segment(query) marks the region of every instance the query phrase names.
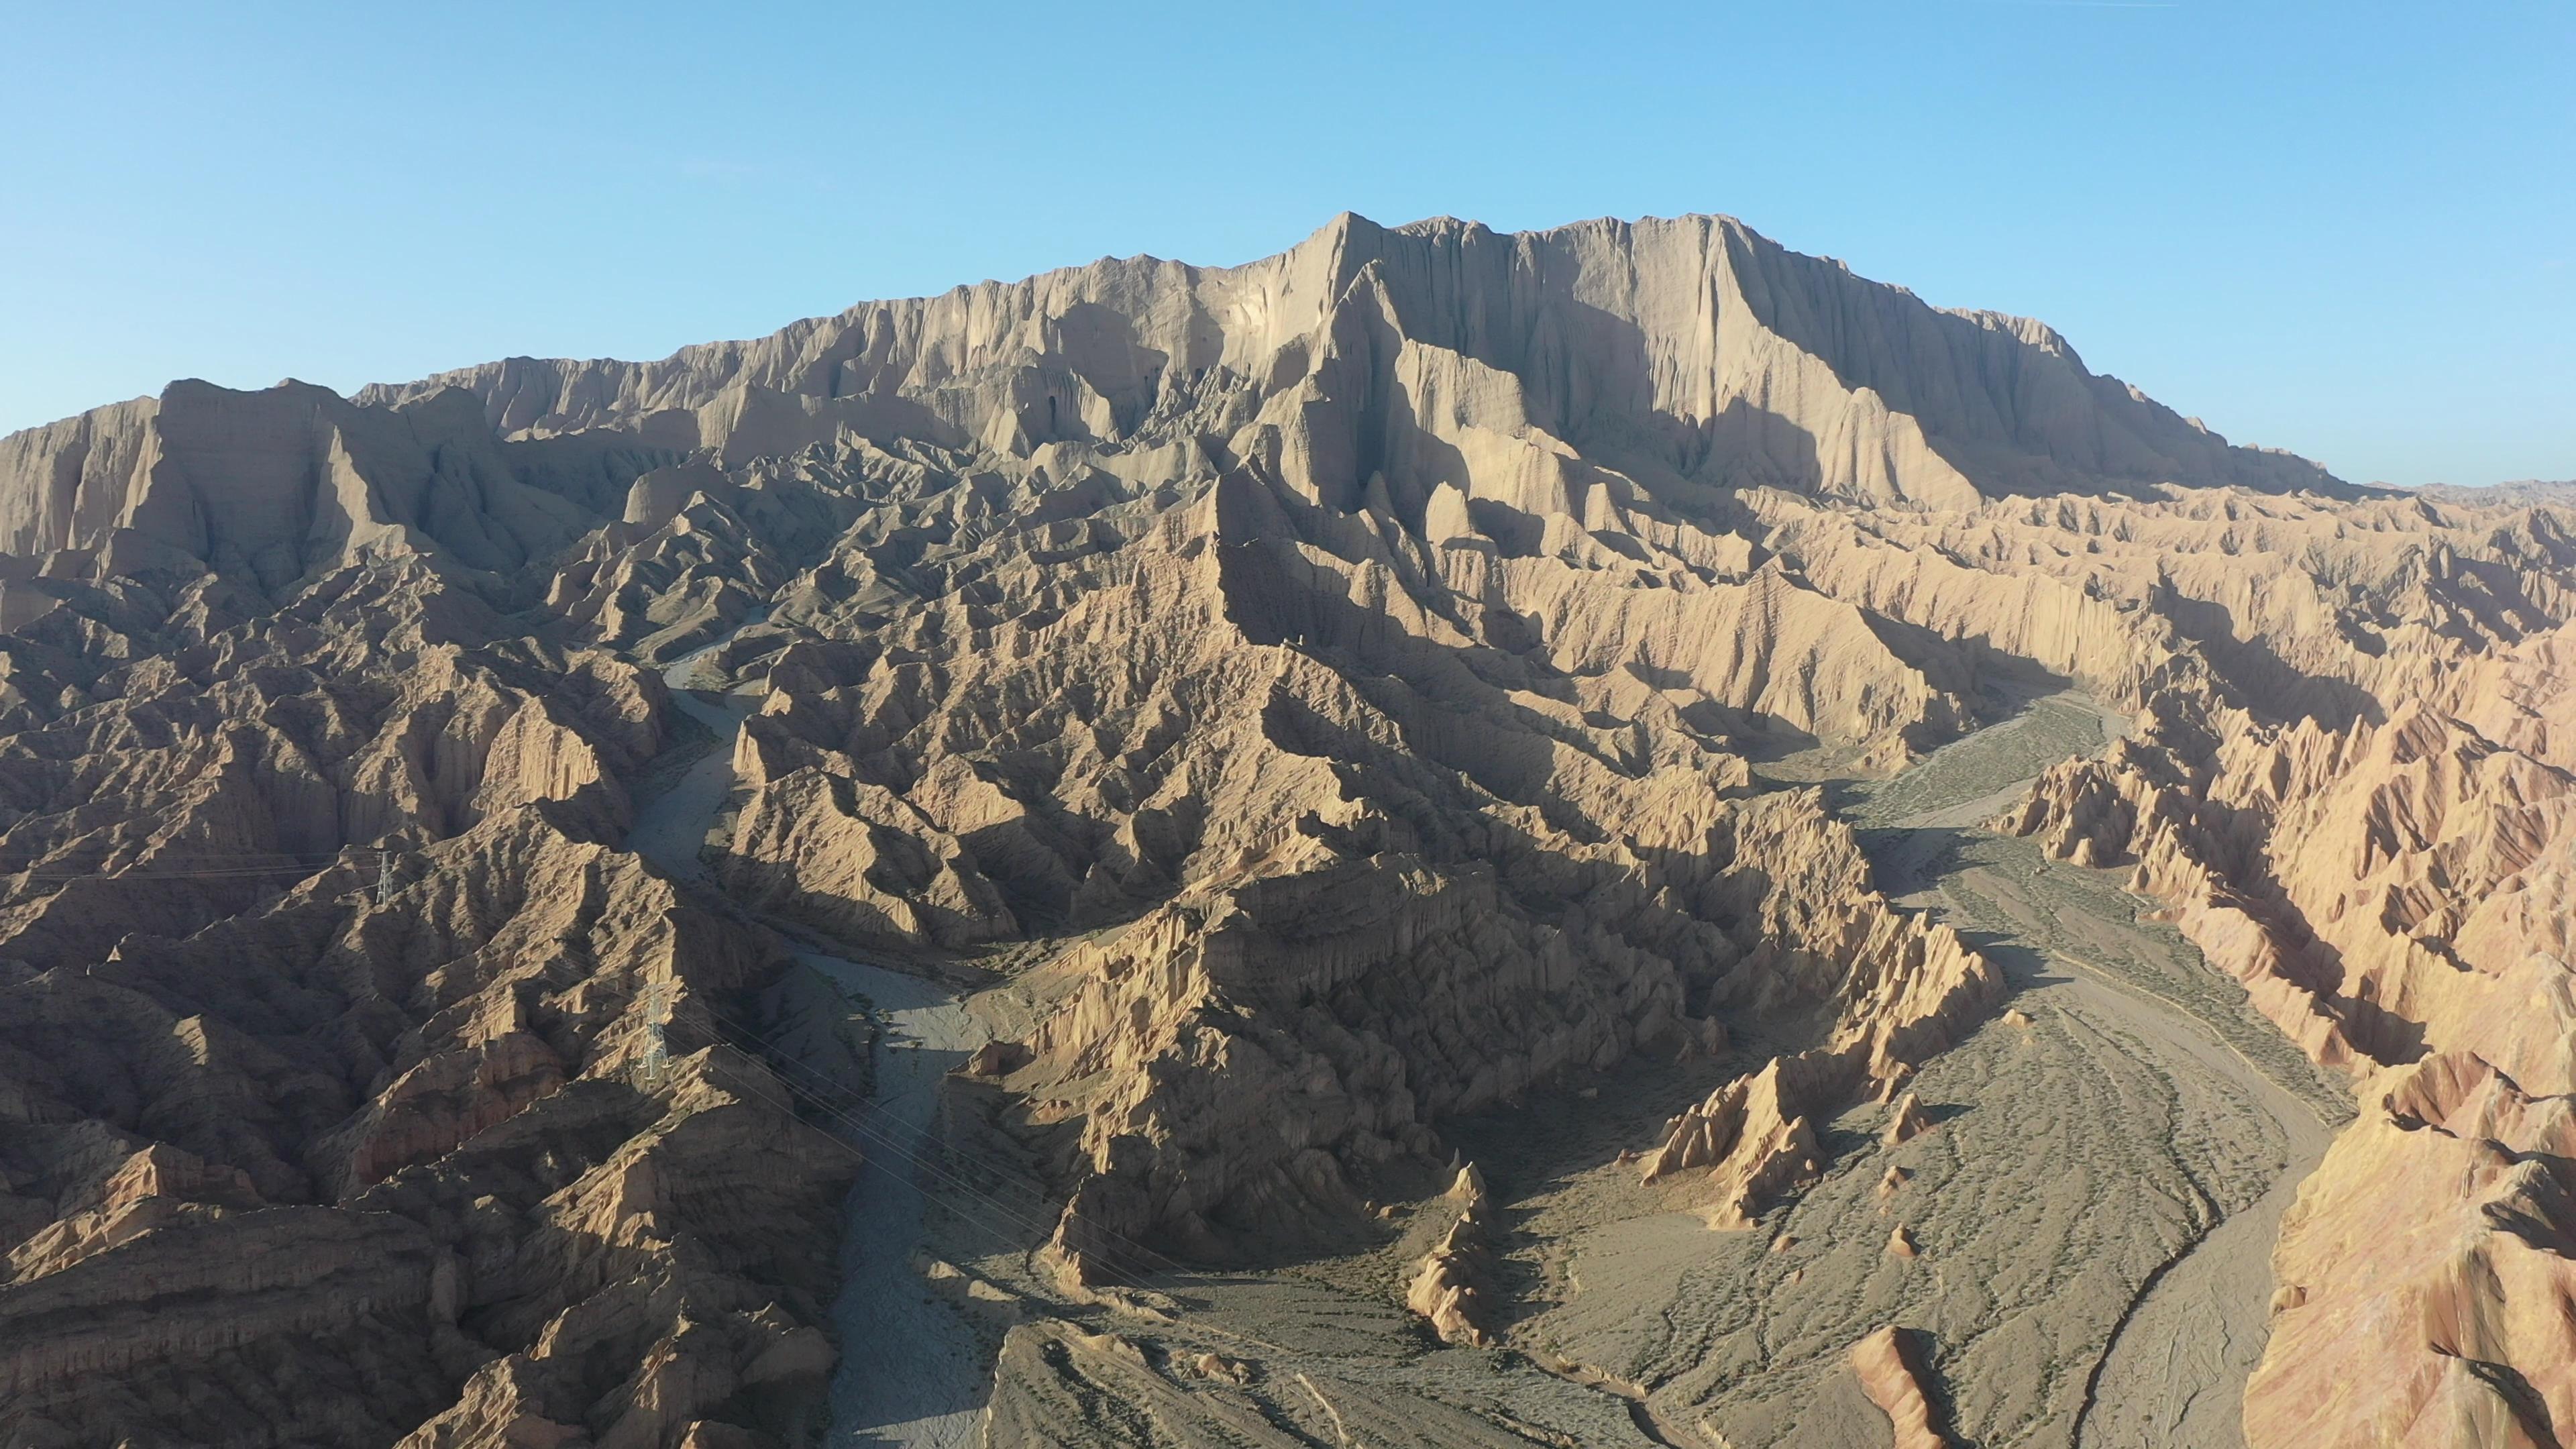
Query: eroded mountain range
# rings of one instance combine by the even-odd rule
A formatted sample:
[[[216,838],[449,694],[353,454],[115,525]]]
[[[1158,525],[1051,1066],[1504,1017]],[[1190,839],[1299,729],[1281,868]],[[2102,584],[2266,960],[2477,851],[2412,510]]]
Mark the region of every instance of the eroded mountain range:
[[[819,1443],[2557,1445],[2576,1430],[2576,502],[2546,486],[2499,497],[2354,489],[2294,455],[2235,446],[2084,364],[2041,324],[1929,305],[1715,217],[1533,232],[1341,219],[1281,256],[1227,270],[1138,258],[882,304],[649,363],[513,360],[356,395],[187,383],[0,441],[0,1443],[737,1446]],[[896,1254],[977,1344],[955,1412],[874,1411],[914,1392],[852,1346],[910,1307],[834,1293],[860,1253]],[[924,1138],[867,1115],[892,1052],[948,1049],[814,961],[905,971],[957,998],[987,1045],[956,1056]],[[928,1199],[917,1242],[847,1228],[838,1205],[872,1171]]]

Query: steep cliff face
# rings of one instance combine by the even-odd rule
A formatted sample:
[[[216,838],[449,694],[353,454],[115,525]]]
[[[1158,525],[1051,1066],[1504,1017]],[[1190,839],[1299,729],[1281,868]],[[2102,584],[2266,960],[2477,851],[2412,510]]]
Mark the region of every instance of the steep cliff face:
[[[657,364],[510,360],[360,397],[401,402],[453,385],[474,392],[504,436],[541,436],[612,427],[742,460],[853,434],[914,436],[951,445],[1127,441],[1177,411],[1250,404],[1306,371],[1307,353],[1337,330],[1358,296],[1400,342],[1369,360],[1382,379],[1416,355],[1447,354],[1506,384],[1529,425],[1603,463],[1871,501],[1973,502],[1980,494],[2142,489],[2162,482],[2278,489],[2324,487],[2333,481],[2304,459],[2234,447],[2113,379],[2092,375],[2056,333],[2024,318],[1942,311],[1826,260],[1793,254],[1728,218],[1588,222],[1541,233],[1503,234],[1445,219],[1390,229],[1347,214],[1287,253],[1231,270],[1136,258],[902,302],[869,303],[756,341],[689,348]],[[1384,397],[1393,427],[1327,469],[1337,504],[1355,499],[1403,446],[1403,400]]]
[[[1279,257],[1224,270],[1139,258],[882,304],[650,363],[513,360],[344,399],[298,384],[241,394],[194,383],[0,441],[0,1424],[12,1440],[656,1445],[802,1442],[832,1353],[817,1299],[847,1160],[796,1121],[742,1025],[786,960],[763,920],[901,959],[1000,963],[1044,1016],[972,1068],[1046,1176],[1058,1263],[1092,1285],[1166,1261],[1241,1262],[1368,1222],[1378,1185],[1436,1169],[1451,1122],[1614,1067],[1752,1049],[1692,1084],[1622,1187],[1736,1228],[1809,1191],[1855,1151],[1832,1119],[1907,1082],[2001,1002],[2003,971],[1954,932],[1888,897],[1833,794],[1782,781],[1883,773],[2069,682],[2138,720],[2101,760],[2052,767],[2002,822],[2065,860],[2121,868],[2299,1044],[2357,1075],[2364,1110],[2284,1229],[2273,1356],[2248,1401],[2255,1442],[2373,1441],[2326,1385],[2368,1377],[2371,1424],[2503,1435],[2576,1419],[2563,1372],[2564,1106],[2576,1085],[2567,976],[2576,524],[2552,503],[2364,496],[2292,456],[2233,446],[2084,365],[2039,323],[1940,309],[1712,217],[1523,233],[1343,218]],[[751,698],[702,895],[613,844],[696,731],[653,668],[712,644],[707,666]],[[1501,1212],[1481,1190],[1392,1292],[1458,1344],[1507,1341]],[[1926,1344],[1890,1334],[1855,1351],[1864,1391],[1918,1443],[1940,1440]],[[1015,1333],[1009,1363],[1153,1384],[1176,1424],[1197,1410],[1122,1339]],[[638,1071],[656,987],[668,987],[670,1069]]]
[[[361,558],[426,556],[472,570],[514,570],[558,549],[589,526],[606,496],[622,497],[633,478],[670,455],[617,438],[531,445],[494,439],[467,396],[427,396],[402,409],[355,406],[326,389],[291,382],[251,395],[184,380],[154,399],[137,400],[0,439],[0,545],[16,556],[76,551],[102,555],[113,573],[206,571],[276,589]]]

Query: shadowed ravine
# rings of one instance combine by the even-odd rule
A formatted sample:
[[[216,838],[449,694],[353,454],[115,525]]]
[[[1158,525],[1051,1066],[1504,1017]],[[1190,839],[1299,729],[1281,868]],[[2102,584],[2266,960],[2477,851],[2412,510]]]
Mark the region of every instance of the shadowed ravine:
[[[981,1028],[940,984],[814,951],[799,951],[798,956],[856,1000],[867,1000],[880,1027],[875,1054],[875,1097],[865,1114],[871,1140],[861,1145],[877,1169],[862,1173],[845,1206],[842,1287],[833,1309],[843,1352],[831,1389],[832,1445],[895,1445],[939,1449],[971,1444],[985,1389],[985,1370],[967,1326],[947,1306],[927,1300],[912,1260],[924,1237],[925,1197],[895,1149],[913,1150],[928,1139],[943,1076],[985,1038]]]
[[[907,1157],[920,1150],[935,1116],[942,1077],[988,1036],[943,984],[800,946],[795,956],[832,984],[872,1023],[873,1093],[841,1131],[867,1162],[843,1206],[842,1284],[832,1306],[841,1351],[830,1389],[829,1445],[949,1449],[971,1443],[988,1382],[969,1328],[948,1308],[927,1298],[912,1262],[923,1241],[925,1197]],[[679,778],[640,807],[626,845],[674,876],[717,889],[699,854],[735,781],[732,746],[751,701],[730,692],[706,699],[700,665],[733,637],[731,633],[663,670],[675,706],[716,738]]]

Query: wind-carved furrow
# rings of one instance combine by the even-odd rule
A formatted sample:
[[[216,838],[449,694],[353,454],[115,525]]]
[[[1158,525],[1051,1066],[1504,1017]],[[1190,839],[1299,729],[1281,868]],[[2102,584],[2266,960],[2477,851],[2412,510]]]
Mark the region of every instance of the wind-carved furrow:
[[[1937,308],[1711,216],[1505,234],[1444,219],[1391,230],[1347,215],[1281,256],[1226,269],[1139,258],[880,304],[648,363],[516,359],[342,397],[186,384],[0,442],[0,1437],[32,1443],[781,1445],[844,1441],[1132,1444],[2160,1443],[2537,1442],[2575,1420],[2570,1160],[2574,534],[2562,503],[2354,490],[2292,455],[2235,446],[2086,365],[2041,323]],[[854,1148],[880,1178],[848,1202],[841,1299],[822,1291]]]

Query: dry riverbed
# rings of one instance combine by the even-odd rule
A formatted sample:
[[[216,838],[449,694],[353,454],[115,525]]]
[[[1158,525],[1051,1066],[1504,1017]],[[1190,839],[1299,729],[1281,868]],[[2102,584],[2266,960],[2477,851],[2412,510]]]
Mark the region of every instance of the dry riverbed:
[[[2007,970],[2016,1020],[1993,1020],[1916,1077],[1936,1129],[1892,1150],[1878,1143],[1883,1107],[1858,1106],[1826,1127],[1824,1179],[1749,1232],[1714,1233],[1614,1160],[1620,1148],[1650,1145],[1665,1117],[1759,1059],[1762,1043],[1691,1065],[1635,1061],[1588,1083],[1444,1129],[1492,1180],[1506,1231],[1510,1348],[1444,1348],[1399,1303],[1414,1255],[1410,1206],[1338,1249],[1292,1251],[1265,1272],[1159,1274],[1130,1294],[1066,1296],[1034,1251],[1052,1214],[1039,1175],[967,1105],[940,1111],[944,1073],[998,1025],[1011,1036],[1033,1006],[999,990],[963,1007],[948,986],[815,953],[806,956],[877,1028],[869,1172],[849,1202],[833,1443],[921,1445],[1263,1444],[1689,1446],[1887,1445],[1891,1430],[1847,1368],[1851,1343],[1891,1322],[1922,1333],[1939,1409],[1962,1440],[1982,1446],[2236,1448],[2242,1381],[2263,1346],[2277,1219],[2347,1109],[2344,1097],[2171,930],[2144,920],[2114,875],[2064,866],[1981,829],[2045,765],[2102,746],[2120,724],[2075,695],[2054,695],[1875,785],[1828,784],[1893,898],[1951,921]],[[691,859],[731,780],[728,740],[739,710],[691,699],[718,745],[638,819],[638,846]],[[930,1259],[962,1264],[988,1312],[963,1317],[921,1275]],[[1901,1224],[1921,1248],[1911,1260],[1886,1251]]]
[[[1958,1434],[1977,1445],[2237,1447],[2242,1382],[2263,1347],[2277,1219],[2347,1110],[2344,1097],[2171,930],[2145,920],[2112,875],[2044,861],[2035,849],[1979,829],[2046,764],[2105,744],[2108,722],[2082,697],[2058,696],[1931,756],[1895,779],[1842,793],[1889,894],[1950,921],[2005,966],[2024,1025],[1998,1019],[1931,1063],[1913,1083],[1938,1127],[1894,1150],[1878,1144],[1883,1107],[1855,1108],[1823,1134],[1832,1162],[1823,1181],[1749,1233],[1710,1233],[1690,1214],[1653,1213],[1625,1169],[1598,1165],[1601,1112],[1563,1109],[1483,1133],[1496,1183],[1513,1198],[1536,1311],[1513,1340],[1642,1388],[1658,1419],[1728,1446],[1887,1444],[1888,1423],[1859,1396],[1845,1356],[1855,1339],[1891,1322],[1922,1333],[1943,1411]],[[1921,1247],[1911,1260],[1886,1251],[1899,1224]]]
[[[807,945],[795,954],[830,990],[793,992],[808,1019],[836,992],[851,1031],[822,1031],[806,1019],[792,1033],[797,1041],[819,1043],[808,1065],[863,1100],[821,1123],[857,1150],[866,1163],[843,1207],[842,1283],[833,1305],[841,1353],[831,1387],[828,1445],[956,1449],[974,1442],[988,1386],[988,1353],[965,1318],[930,1289],[922,1268],[927,1212],[937,1185],[934,1125],[943,1081],[989,1034],[948,984],[853,960]],[[667,873],[715,889],[701,853],[735,783],[732,742],[754,700],[725,690],[706,663],[731,636],[676,660],[663,671],[676,708],[695,730],[678,742],[641,804],[626,843]],[[866,1042],[871,1058],[855,1072],[841,1041]]]

